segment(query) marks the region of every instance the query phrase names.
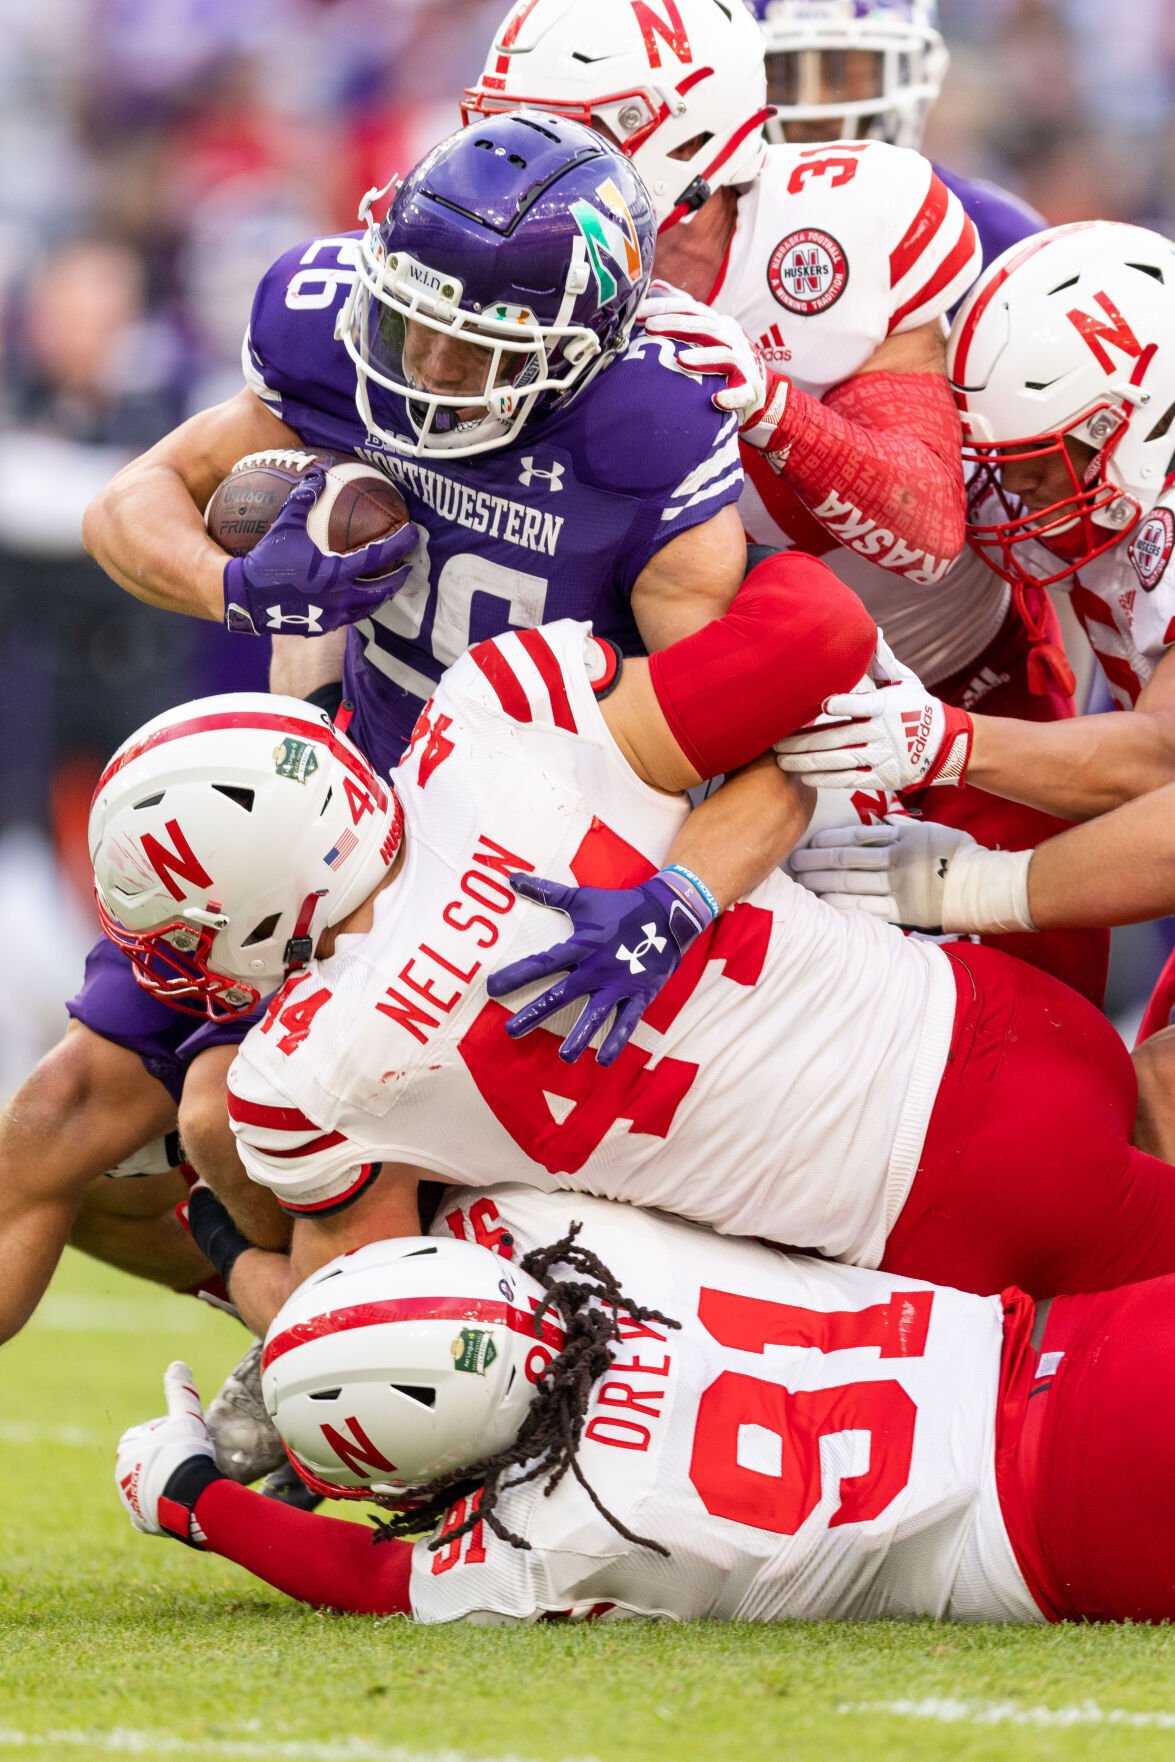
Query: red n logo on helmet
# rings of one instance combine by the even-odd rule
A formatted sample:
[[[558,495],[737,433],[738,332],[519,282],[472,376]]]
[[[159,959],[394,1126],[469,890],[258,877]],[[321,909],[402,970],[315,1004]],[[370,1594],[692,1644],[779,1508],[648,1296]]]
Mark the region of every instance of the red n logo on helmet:
[[[395,1467],[372,1442],[357,1417],[348,1417],[344,1422],[352,1434],[352,1438],[347,1438],[330,1424],[322,1424],[323,1439],[351,1472],[365,1479],[371,1479],[369,1470],[379,1469],[395,1473]]]
[[[1130,377],[1133,384],[1140,382],[1158,345],[1152,343],[1143,348],[1127,321],[1107,294],[1099,291],[1094,297],[1094,301],[1106,315],[1105,320],[1074,308],[1066,315],[1090,348],[1102,369],[1108,374],[1115,372],[1115,363],[1108,351],[1111,346],[1138,364]]]
[[[660,68],[662,64],[660,50],[657,40],[658,36],[668,45],[679,62],[686,63],[692,59],[692,53],[686,29],[674,0],[662,0],[668,18],[663,18],[644,0],[631,0],[633,11],[644,40],[645,49],[651,68]]]
[[[144,854],[172,897],[178,901],[184,899],[184,890],[176,884],[176,875],[194,886],[212,886],[213,882],[192,850],[177,821],[173,819],[166,823],[166,830],[174,842],[175,850],[170,850],[150,833],[144,834],[142,844]]]

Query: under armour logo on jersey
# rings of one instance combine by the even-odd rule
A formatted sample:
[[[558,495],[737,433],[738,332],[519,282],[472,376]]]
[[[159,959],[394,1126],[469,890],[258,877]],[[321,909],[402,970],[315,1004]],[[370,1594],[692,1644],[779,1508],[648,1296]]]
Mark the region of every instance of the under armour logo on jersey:
[[[627,962],[631,974],[635,975],[646,971],[642,957],[647,956],[651,949],[660,954],[667,946],[667,938],[656,933],[656,923],[651,922],[640,926],[645,939],[630,951],[623,944],[615,951],[617,960]]]
[[[322,626],[320,621],[323,608],[309,605],[306,614],[284,614],[280,605],[274,605],[267,608],[267,628],[277,631],[287,627],[305,627],[308,634],[322,634]]]
[[[545,480],[549,485],[550,493],[556,493],[562,490],[562,480],[565,475],[565,467],[557,461],[553,462],[550,470],[536,468],[533,455],[523,457],[521,463],[523,468],[519,480],[524,487],[530,487],[535,479]]]

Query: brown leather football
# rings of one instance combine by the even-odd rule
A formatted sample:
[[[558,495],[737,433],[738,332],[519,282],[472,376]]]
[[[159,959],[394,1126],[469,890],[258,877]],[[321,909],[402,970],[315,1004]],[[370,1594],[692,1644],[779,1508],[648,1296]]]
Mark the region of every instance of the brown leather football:
[[[291,449],[250,455],[240,461],[214,492],[205,514],[205,525],[212,539],[232,556],[244,555],[268,532],[292,490],[313,466],[325,467],[326,483],[307,521],[308,536],[323,550],[340,553],[360,548],[397,531],[411,516],[398,488],[365,462],[336,453]]]

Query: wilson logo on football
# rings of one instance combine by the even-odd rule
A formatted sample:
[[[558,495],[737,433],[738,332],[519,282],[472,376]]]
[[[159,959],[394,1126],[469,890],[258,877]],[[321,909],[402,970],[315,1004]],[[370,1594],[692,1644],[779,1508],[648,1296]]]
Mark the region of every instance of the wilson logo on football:
[[[846,257],[838,241],[830,235],[817,229],[805,229],[788,234],[776,247],[768,263],[768,281],[774,298],[789,311],[803,315],[817,314],[830,308],[841,296],[847,284],[849,271]]]
[[[924,756],[932,727],[933,715],[932,707],[928,704],[920,711],[907,711],[902,713],[902,721],[909,758],[913,764],[920,764]]]

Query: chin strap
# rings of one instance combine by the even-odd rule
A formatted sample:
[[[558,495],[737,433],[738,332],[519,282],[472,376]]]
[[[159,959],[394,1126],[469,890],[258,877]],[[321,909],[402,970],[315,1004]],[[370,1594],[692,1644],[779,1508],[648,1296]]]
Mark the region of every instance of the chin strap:
[[[305,966],[313,956],[313,942],[308,932],[318,901],[325,895],[326,889],[307,894],[299,910],[293,933],[286,945],[283,957],[287,975]]]

